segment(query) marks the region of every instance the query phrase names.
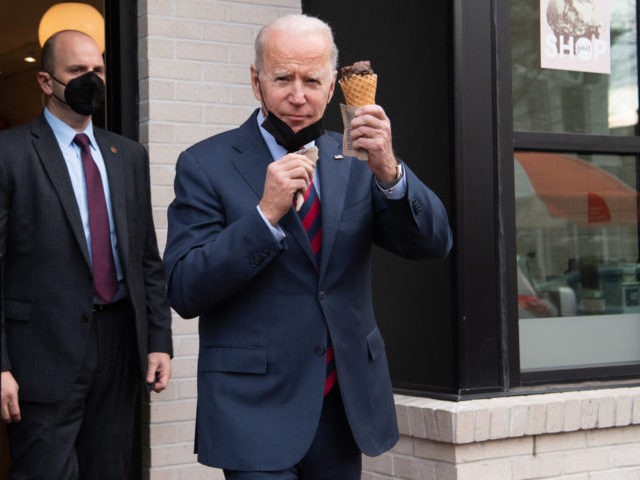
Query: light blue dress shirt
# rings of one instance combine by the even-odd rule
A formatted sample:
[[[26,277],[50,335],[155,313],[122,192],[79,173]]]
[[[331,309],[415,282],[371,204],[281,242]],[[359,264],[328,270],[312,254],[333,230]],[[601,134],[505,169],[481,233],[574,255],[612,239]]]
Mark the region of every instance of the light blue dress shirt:
[[[94,135],[91,121],[83,132],[78,132],[55,116],[45,107],[44,112],[45,118],[52,129],[63,155],[79,209],[90,258],[92,258],[91,237],[86,185],[82,163],[80,147],[72,142],[77,133],[84,133],[89,137],[91,154],[100,172],[108,212],[112,252],[114,257],[116,273],[119,284],[119,291],[115,298],[121,298],[122,284],[122,274],[117,249],[117,241],[115,232],[107,173],[103,158]]]

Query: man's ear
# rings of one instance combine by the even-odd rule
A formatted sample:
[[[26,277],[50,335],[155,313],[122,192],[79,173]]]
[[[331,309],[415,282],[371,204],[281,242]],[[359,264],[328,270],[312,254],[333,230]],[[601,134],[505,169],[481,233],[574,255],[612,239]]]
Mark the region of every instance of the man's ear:
[[[254,96],[262,105],[262,97],[260,89],[259,78],[259,73],[255,66],[256,65],[251,65],[250,69],[251,73],[251,83]]]
[[[43,71],[37,72],[36,79],[38,84],[42,92],[47,96],[53,94],[52,85],[52,79],[50,74]]]
[[[332,79],[329,94],[327,99],[327,103],[328,105],[332,98],[335,91],[335,89],[337,78],[337,74],[338,74],[337,70],[334,70],[332,75]]]

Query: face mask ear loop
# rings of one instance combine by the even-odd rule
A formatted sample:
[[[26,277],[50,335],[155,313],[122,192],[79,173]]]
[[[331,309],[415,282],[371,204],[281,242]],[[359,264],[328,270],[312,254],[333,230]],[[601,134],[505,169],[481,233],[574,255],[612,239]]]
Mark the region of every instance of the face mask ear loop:
[[[263,108],[266,113],[265,118],[269,115],[271,114],[270,111],[266,105],[264,98],[264,95],[261,88],[261,84],[259,76],[260,76],[260,71],[257,71],[257,81],[261,99],[261,104]]]
[[[51,72],[45,71],[52,79],[61,85],[65,87],[68,85],[64,83],[57,79]],[[66,105],[68,105],[68,103],[53,92],[53,88],[52,91],[52,96],[56,98],[57,100]]]
[[[61,85],[62,85],[66,87],[67,84],[62,82],[55,77],[52,73],[44,71],[48,74],[49,74],[52,79]]]

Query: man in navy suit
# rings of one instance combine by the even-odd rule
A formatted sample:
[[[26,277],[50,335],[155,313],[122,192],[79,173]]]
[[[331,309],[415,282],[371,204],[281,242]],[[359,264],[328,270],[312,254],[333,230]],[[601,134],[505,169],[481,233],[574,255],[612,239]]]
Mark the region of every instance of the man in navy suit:
[[[170,303],[185,318],[199,316],[200,339],[196,447],[199,463],[223,468],[227,479],[321,479],[344,480],[361,478],[361,454],[378,455],[392,447],[399,437],[383,339],[375,321],[372,303],[370,265],[373,243],[409,259],[445,257],[453,243],[445,209],[439,199],[393,153],[390,122],[380,105],[359,107],[351,125],[354,148],[366,150],[369,162],[342,156],[342,134],[323,131],[321,121],[336,86],[338,53],[328,24],[305,15],[289,15],[276,20],[262,29],[255,40],[256,57],[251,69],[252,88],[261,106],[242,126],[204,140],[181,153],[177,165],[174,199],[168,211],[169,227],[165,257]],[[317,163],[302,150],[316,147],[320,155]],[[306,198],[299,213],[293,205],[301,191]]]
[[[105,70],[102,56],[96,42],[82,32],[68,30],[54,34],[43,46],[42,67],[36,78],[47,103],[42,115],[30,124],[0,132],[0,260],[4,268],[2,300],[4,320],[1,331],[1,418],[7,423],[12,461],[10,479],[111,480],[129,478],[134,437],[137,392],[142,381],[158,392],[166,388],[171,372],[171,315],[166,296],[163,264],[159,256],[151,210],[148,156],[141,144],[93,126],[91,116],[103,100]]]

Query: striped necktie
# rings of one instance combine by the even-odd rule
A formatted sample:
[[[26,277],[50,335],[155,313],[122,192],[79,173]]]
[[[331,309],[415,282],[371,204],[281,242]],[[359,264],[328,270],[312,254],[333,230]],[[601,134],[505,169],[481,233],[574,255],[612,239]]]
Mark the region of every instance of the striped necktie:
[[[320,201],[315,187],[312,181],[304,195],[304,200],[298,213],[309,238],[316,263],[316,268],[319,269],[322,240],[322,234],[320,208]],[[328,342],[326,354],[326,371],[324,395],[329,393],[337,381],[337,376],[335,367],[334,352],[330,337],[328,337]]]
[[[320,258],[322,242],[322,234],[320,208],[320,200],[312,181],[304,194],[304,200],[298,213],[309,238],[316,262],[316,266],[319,270],[320,262]]]

